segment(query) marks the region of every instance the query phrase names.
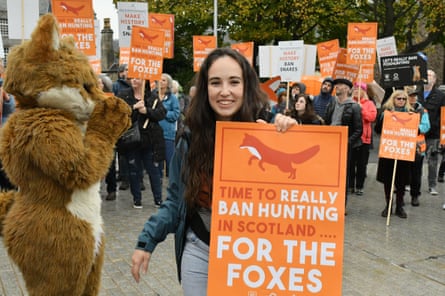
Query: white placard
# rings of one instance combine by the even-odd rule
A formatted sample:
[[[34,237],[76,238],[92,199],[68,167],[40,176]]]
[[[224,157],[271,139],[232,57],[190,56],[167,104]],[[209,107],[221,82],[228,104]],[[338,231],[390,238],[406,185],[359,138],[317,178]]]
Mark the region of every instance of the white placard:
[[[303,75],[307,76],[305,75],[311,76],[315,74],[316,61],[317,51],[317,46],[315,45],[304,45],[304,64]]]
[[[380,38],[382,39],[377,39],[376,44],[377,55],[380,59],[380,57],[393,56],[398,55],[397,50],[395,38],[394,36],[389,36],[391,37]]]
[[[134,2],[118,2],[118,15],[119,37],[119,47],[130,47],[132,26],[134,25],[138,26],[147,27],[149,26],[148,17],[148,3]]]
[[[23,40],[30,39],[31,34],[37,24],[39,17],[39,1],[33,0],[7,0],[7,6],[8,28],[9,39],[19,39]]]
[[[279,75],[279,73],[276,61],[278,60],[280,50],[278,46],[259,46],[259,67],[260,77],[262,78],[266,78],[273,77]]]
[[[281,81],[289,81],[287,82],[296,81],[300,81],[303,73],[304,61],[304,41],[300,40],[295,40],[293,41],[283,41],[279,42],[280,55],[277,61],[279,74],[277,74],[281,76]]]

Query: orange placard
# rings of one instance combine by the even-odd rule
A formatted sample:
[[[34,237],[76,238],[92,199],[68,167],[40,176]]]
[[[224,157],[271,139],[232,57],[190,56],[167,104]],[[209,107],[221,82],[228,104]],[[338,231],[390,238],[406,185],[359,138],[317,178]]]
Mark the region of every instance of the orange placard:
[[[141,78],[147,80],[161,80],[163,65],[164,39],[164,30],[158,30],[145,27],[133,26],[132,28],[130,52],[130,55],[128,71],[128,77],[137,78]]]
[[[323,80],[323,78],[319,76],[313,75],[303,75],[300,81],[306,85],[306,92],[304,93],[315,96],[319,94]]]
[[[277,96],[275,92],[278,88],[281,82],[281,76],[276,76],[260,84],[261,89],[266,93],[270,101],[271,100],[272,101],[277,102]]]
[[[378,23],[348,23],[347,48],[347,64],[375,64],[376,56],[377,29]]]
[[[93,69],[96,74],[100,74],[102,72],[101,67],[101,60],[99,59],[90,59],[89,62]]]
[[[441,115],[440,120],[441,124],[440,129],[440,143],[441,145],[445,145],[445,107],[441,107]]]
[[[174,58],[174,14],[169,14],[149,13],[149,27],[152,29],[164,30],[165,34],[165,41],[164,54],[164,58]]]
[[[96,51],[95,34],[93,9],[91,0],[52,0],[51,6],[52,12],[57,19],[60,27],[62,37],[68,35],[73,36],[77,48],[88,56],[96,56]]]
[[[278,133],[273,125],[251,123],[217,122],[216,133],[209,271],[207,295],[342,295],[342,276],[347,137],[347,128],[338,126],[295,126],[285,133]],[[322,171],[330,173],[320,178]]]
[[[253,63],[253,62],[254,42],[245,42],[241,43],[232,44],[231,47],[231,48],[236,50],[240,53],[249,61],[250,65],[254,64]]]
[[[198,72],[200,68],[202,63],[209,53],[216,48],[217,41],[215,36],[193,36],[193,58],[194,56],[193,68],[195,72]]]
[[[357,79],[360,67],[357,65],[349,64],[348,65],[346,60],[347,50],[343,48],[340,48],[339,55],[338,53],[337,59],[332,77],[335,79],[340,78],[345,78],[351,80],[349,81],[354,81]]]
[[[379,157],[393,159],[410,161],[414,161],[416,150],[416,141],[420,117],[419,113],[398,112],[385,110],[379,149]]]
[[[120,47],[119,58],[119,63],[120,65],[125,64],[129,65],[130,55],[130,47]]]
[[[335,39],[317,44],[317,52],[320,69],[321,76],[324,77],[333,76],[334,69],[339,51],[340,51],[339,40]]]

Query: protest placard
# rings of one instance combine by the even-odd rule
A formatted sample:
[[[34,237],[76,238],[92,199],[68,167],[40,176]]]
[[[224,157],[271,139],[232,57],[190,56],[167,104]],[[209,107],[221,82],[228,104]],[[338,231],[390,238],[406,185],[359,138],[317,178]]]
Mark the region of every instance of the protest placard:
[[[164,58],[174,58],[174,16],[175,15],[171,14],[149,13],[149,27],[152,29],[156,29],[163,30],[165,34],[165,43]]]
[[[278,133],[274,126],[251,123],[217,122],[216,133],[209,270],[208,295],[341,295],[342,281],[347,134],[347,127],[295,126],[285,133]],[[329,172],[320,177],[322,172]]]
[[[215,36],[193,36],[193,55],[194,59],[193,64],[193,68],[195,72],[198,72],[200,68],[202,63],[209,53],[217,47],[217,41]]]
[[[133,26],[132,28],[130,52],[128,71],[128,77],[137,78],[141,78],[145,80],[160,80],[161,78],[163,66],[164,40],[164,31],[162,30],[151,29],[147,27]]]
[[[382,57],[380,63],[382,71],[382,85],[384,88],[395,87],[401,87],[415,84],[420,81],[427,83],[428,80],[427,75],[427,63],[425,59],[417,53],[406,54]]]
[[[94,17],[92,5],[92,0],[52,0],[52,12],[57,18],[61,32],[62,37],[69,35],[73,37],[75,41],[76,48],[83,52],[86,56],[96,56],[96,45],[95,38]]]

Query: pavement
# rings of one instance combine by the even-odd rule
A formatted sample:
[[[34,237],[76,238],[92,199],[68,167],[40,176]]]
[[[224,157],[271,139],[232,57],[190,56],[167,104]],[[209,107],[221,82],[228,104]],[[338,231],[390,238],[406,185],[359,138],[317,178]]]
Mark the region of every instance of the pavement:
[[[394,215],[391,216],[390,225],[386,226],[386,219],[379,216],[385,205],[383,190],[383,185],[375,181],[376,165],[376,150],[372,150],[364,196],[351,195],[348,201],[347,210],[348,214],[345,218],[345,230],[342,295],[349,296],[402,296],[426,296],[445,295],[445,211],[441,208],[445,200],[445,183],[439,183],[437,189],[441,194],[432,197],[426,190],[426,163],[424,167],[424,182],[419,207],[411,207],[409,194],[405,195],[407,219],[402,219]],[[148,274],[144,275],[140,283],[135,283],[130,273],[131,257],[137,237],[146,219],[156,211],[148,185],[143,194],[143,209],[133,209],[131,196],[129,190],[119,192],[116,201],[103,201],[103,212],[106,234],[106,254],[100,295],[163,295],[183,295],[176,276],[173,235],[169,235],[165,242],[161,243],[153,254]],[[28,295],[20,273],[8,257],[0,238],[0,295],[9,296]]]

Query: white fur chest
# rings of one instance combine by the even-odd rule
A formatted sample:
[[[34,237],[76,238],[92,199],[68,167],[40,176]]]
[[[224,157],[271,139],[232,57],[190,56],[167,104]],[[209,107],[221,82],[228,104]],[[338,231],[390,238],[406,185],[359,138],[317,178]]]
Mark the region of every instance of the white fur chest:
[[[95,240],[95,245],[94,256],[98,253],[101,242],[101,237],[103,233],[103,220],[101,214],[101,198],[99,193],[100,183],[98,182],[89,188],[85,190],[77,190],[73,192],[72,201],[67,205],[67,209],[75,216],[84,221],[88,222],[91,226],[93,231],[92,235],[94,236]]]

